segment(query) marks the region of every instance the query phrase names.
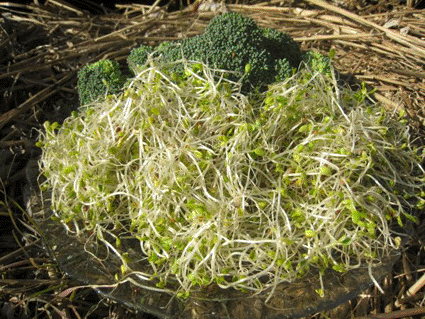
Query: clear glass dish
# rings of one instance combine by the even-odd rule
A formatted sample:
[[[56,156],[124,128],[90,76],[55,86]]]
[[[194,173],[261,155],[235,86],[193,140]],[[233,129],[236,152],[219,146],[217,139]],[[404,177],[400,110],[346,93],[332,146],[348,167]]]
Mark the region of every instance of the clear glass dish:
[[[42,194],[38,187],[38,162],[34,158],[26,165],[27,183],[24,197],[29,211],[44,241],[46,250],[66,274],[84,284],[93,286],[101,294],[136,310],[148,313],[164,319],[217,319],[221,318],[244,319],[249,313],[249,318],[256,319],[264,318],[269,319],[298,318],[334,308],[352,299],[373,284],[373,279],[379,281],[390,271],[394,263],[399,257],[399,251],[394,251],[378,266],[371,267],[365,266],[342,274],[330,269],[322,277],[324,295],[320,296],[317,291],[322,288],[319,274],[312,271],[301,279],[294,282],[280,284],[270,299],[268,293],[252,294],[230,289],[225,290],[213,285],[201,288],[193,292],[189,298],[184,300],[179,299],[173,294],[155,291],[155,282],[135,276],[121,284],[116,284],[115,274],[120,273],[121,261],[113,254],[108,254],[107,247],[95,245],[89,240],[89,235],[78,237],[69,235],[62,223],[51,219],[52,213],[48,191]],[[138,240],[122,239],[122,250],[127,252],[131,260],[141,260],[142,254]],[[147,262],[140,261],[128,264],[132,270],[143,270],[150,266]]]

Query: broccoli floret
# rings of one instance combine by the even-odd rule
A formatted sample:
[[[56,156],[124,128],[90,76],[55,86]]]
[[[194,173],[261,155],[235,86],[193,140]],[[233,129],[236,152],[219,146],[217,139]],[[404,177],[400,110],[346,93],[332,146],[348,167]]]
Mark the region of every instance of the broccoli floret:
[[[275,82],[279,82],[283,81],[292,75],[293,75],[293,68],[287,59],[279,59],[281,60],[276,60],[275,66],[275,70],[274,70],[276,74],[275,77]]]
[[[270,52],[275,60],[286,59],[293,68],[298,68],[302,60],[302,55],[298,45],[288,34],[279,31],[274,29],[269,28],[265,28],[263,31],[264,37],[267,39],[264,41],[268,51]]]
[[[131,71],[135,74],[137,74],[139,70],[140,66],[144,65],[146,62],[149,55],[150,54],[154,51],[153,47],[144,45],[140,45],[142,46],[136,48],[132,50],[127,58],[127,63]]]
[[[181,41],[166,41],[155,47],[143,45],[132,50],[127,58],[127,62],[130,70],[134,75],[138,74],[146,63],[150,54],[154,58],[164,58],[164,61],[173,62],[178,60],[182,58],[182,50]],[[188,40],[183,40],[184,42]]]
[[[165,41],[158,45],[157,50],[162,51],[163,51],[176,48],[177,47],[180,45],[181,40],[177,41],[172,41],[174,42],[169,41]]]
[[[246,85],[248,83],[255,87],[270,83],[274,81],[273,70],[274,72],[274,53],[268,51],[267,42],[262,30],[257,26],[253,20],[236,13],[227,13],[220,16],[215,17],[207,27],[204,35],[201,40],[200,47],[206,63],[218,68],[235,72],[233,79],[236,80],[244,75],[243,82],[246,89],[250,89]]]
[[[279,79],[279,81],[292,74],[292,68],[298,68],[303,55],[295,41],[285,33],[271,29],[262,29],[251,19],[237,13],[229,12],[215,17],[206,28],[204,34],[180,41],[176,44],[170,43],[156,47],[154,55],[166,62],[177,61],[182,58],[200,61],[213,68],[223,69],[231,72],[230,79],[236,81],[242,80],[242,91],[251,91],[252,88],[261,89]],[[143,54],[142,58],[133,59],[136,65],[143,65],[147,58]],[[132,69],[137,70],[136,66]]]
[[[303,61],[311,68],[324,74],[331,74],[331,60],[318,52],[301,52],[297,43],[288,35],[280,31],[268,28],[260,29],[253,20],[237,13],[229,12],[215,17],[206,28],[203,34],[184,40],[164,42],[156,47],[142,45],[132,50],[127,60],[130,70],[136,75],[141,71],[150,56],[160,62],[174,62],[183,59],[201,61],[210,67],[229,71],[228,78],[234,81],[241,81],[242,87],[242,92],[263,91],[267,85],[279,81],[283,81],[293,75]],[[125,84],[125,78],[121,73],[116,62],[104,60],[85,66],[78,74],[79,81],[78,86],[81,104],[86,104],[105,96],[106,92],[113,94],[118,93]],[[184,65],[174,64],[169,72],[179,74],[183,72]]]
[[[106,93],[113,94],[118,94],[124,85],[125,81],[125,78],[122,74],[119,68],[119,64],[115,61],[107,60],[102,60],[94,63],[88,64],[81,69],[78,73],[78,91],[81,105],[85,105],[105,96]]]

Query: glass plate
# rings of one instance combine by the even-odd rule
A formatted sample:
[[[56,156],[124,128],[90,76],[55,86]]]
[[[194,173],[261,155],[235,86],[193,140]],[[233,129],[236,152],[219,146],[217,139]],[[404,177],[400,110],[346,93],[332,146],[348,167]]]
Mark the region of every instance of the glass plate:
[[[67,275],[87,285],[93,285],[100,294],[113,299],[137,310],[152,314],[160,318],[185,319],[219,319],[223,318],[244,319],[249,314],[250,319],[276,319],[304,317],[322,311],[328,310],[348,301],[373,284],[372,275],[375,280],[379,281],[391,270],[394,263],[399,257],[399,251],[393,251],[379,266],[358,268],[343,274],[330,270],[322,275],[324,297],[320,296],[316,291],[321,288],[319,274],[312,271],[303,278],[291,283],[281,283],[266,303],[269,293],[252,294],[230,289],[221,289],[217,286],[212,285],[193,291],[190,297],[183,301],[170,294],[154,290],[155,282],[133,275],[129,281],[116,285],[115,274],[121,274],[121,262],[116,255],[108,253],[107,248],[101,245],[94,245],[89,236],[74,237],[68,234],[64,226],[59,222],[51,219],[49,192],[41,193],[38,187],[38,160],[30,160],[26,168],[27,180],[24,197],[29,211],[45,243],[45,248]],[[129,264],[130,269],[148,272],[149,264],[141,259],[142,254],[138,240],[132,239],[122,239],[121,250],[128,253],[130,260],[140,260]],[[169,289],[176,290],[179,286],[170,284]]]

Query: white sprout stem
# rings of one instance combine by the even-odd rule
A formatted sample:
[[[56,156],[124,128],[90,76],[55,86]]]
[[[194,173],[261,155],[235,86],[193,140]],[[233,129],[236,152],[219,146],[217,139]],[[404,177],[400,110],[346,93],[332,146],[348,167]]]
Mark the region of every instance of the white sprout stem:
[[[396,119],[389,117],[379,108],[365,105],[361,93],[337,86],[336,79],[307,69],[302,70],[286,81],[269,86],[267,91],[254,99],[240,93],[240,84],[228,81],[224,71],[211,69],[194,61],[181,61],[187,70],[184,74],[170,74],[173,63],[163,66],[149,65],[134,78],[124,94],[82,109],[79,115],[68,118],[60,128],[48,124],[41,140],[43,144],[42,171],[48,180],[41,186],[52,188],[52,208],[70,233],[87,236],[121,259],[124,272],[116,278],[122,282],[129,281],[147,289],[184,294],[214,282],[221,288],[233,288],[256,293],[267,291],[270,297],[281,282],[293,282],[315,267],[322,272],[331,267],[343,273],[365,264],[374,265],[392,249],[398,248],[389,226],[395,222],[401,224],[415,219],[410,210],[424,205],[423,151],[411,143],[408,129]],[[128,269],[129,262],[119,243],[123,235],[138,238],[144,257],[150,265],[149,270]],[[142,283],[154,280],[154,288]],[[166,285],[179,284],[175,291]]]

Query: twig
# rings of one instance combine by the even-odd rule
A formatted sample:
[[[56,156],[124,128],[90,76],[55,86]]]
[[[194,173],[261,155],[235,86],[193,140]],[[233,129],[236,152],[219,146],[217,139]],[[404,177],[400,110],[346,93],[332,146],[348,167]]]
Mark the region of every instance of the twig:
[[[389,313],[372,315],[368,316],[357,317],[354,319],[394,319],[406,317],[423,314],[425,313],[425,307],[416,307],[418,308],[414,308],[396,311]]]
[[[405,298],[416,294],[424,285],[425,287],[425,274],[424,274],[411,286],[403,297],[405,297]],[[395,302],[395,306],[400,307],[402,303],[402,299],[401,301],[400,299]]]
[[[54,93],[57,86],[62,84],[69,80],[75,75],[71,72],[55,84],[51,86],[44,89],[31,97],[18,107],[9,111],[1,116],[0,117],[0,130],[7,124],[14,119],[31,108],[34,105],[45,99]]]
[[[413,50],[418,54],[423,57],[425,57],[425,42],[416,38],[404,36],[392,30],[383,27],[373,22],[367,20],[355,14],[340,8],[336,7],[321,0],[306,0],[315,5],[319,6],[328,10],[345,16],[357,22],[370,27],[374,28],[383,32],[391,39],[395,41],[408,47]],[[421,44],[422,48],[416,46]]]

